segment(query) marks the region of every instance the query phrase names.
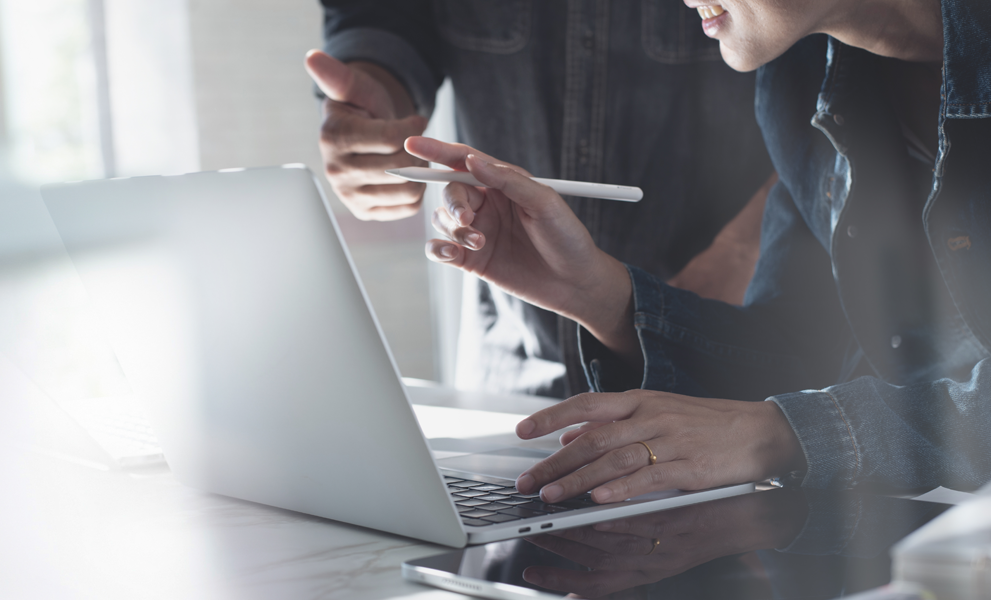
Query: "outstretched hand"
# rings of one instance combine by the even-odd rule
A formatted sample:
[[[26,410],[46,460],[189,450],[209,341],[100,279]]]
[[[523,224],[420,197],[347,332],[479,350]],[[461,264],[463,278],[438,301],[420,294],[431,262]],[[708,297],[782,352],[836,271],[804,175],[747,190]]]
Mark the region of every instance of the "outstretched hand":
[[[579,321],[608,346],[625,355],[639,353],[629,311],[632,295],[631,282],[624,266],[597,248],[587,230],[561,197],[552,189],[532,180],[523,169],[500,161],[462,144],[450,144],[423,137],[411,137],[406,142],[406,150],[412,155],[459,170],[468,171],[487,187],[474,187],[459,183],[448,184],[443,192],[444,203],[433,215],[434,228],[447,239],[434,239],[427,242],[426,253],[431,260],[448,264],[473,274],[528,302]]]

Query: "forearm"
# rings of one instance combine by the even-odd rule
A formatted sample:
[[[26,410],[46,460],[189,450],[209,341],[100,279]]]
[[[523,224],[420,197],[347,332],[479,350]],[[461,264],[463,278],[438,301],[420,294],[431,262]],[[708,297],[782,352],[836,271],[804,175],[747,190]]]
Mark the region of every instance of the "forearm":
[[[634,325],[634,289],[629,273],[624,265],[609,255],[600,252],[598,273],[590,276],[586,282],[577,289],[574,295],[576,301],[568,310],[562,311],[564,315],[579,323],[607,349],[635,368],[642,369],[643,355]]]
[[[738,305],[743,303],[746,290],[753,275],[760,253],[761,224],[768,193],[778,179],[776,173],[772,173],[762,187],[755,193],[744,207],[717,235],[708,248],[694,258],[676,275],[668,281],[670,285],[696,293],[703,297]]]
[[[775,171],[754,194],[744,207],[730,222],[726,224],[716,237],[715,242],[729,244],[748,249],[755,257],[759,255],[759,248],[761,232],[761,224],[769,190],[778,182],[778,176]]]

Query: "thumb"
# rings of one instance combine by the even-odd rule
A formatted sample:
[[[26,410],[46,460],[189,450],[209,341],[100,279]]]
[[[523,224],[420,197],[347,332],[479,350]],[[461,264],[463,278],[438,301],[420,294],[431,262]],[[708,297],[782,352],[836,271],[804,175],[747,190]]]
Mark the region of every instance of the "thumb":
[[[347,65],[319,50],[312,50],[306,54],[305,68],[321,91],[332,100],[352,105],[368,112],[374,117],[381,117],[387,112],[386,107],[389,101],[388,96],[383,88],[370,78],[356,71]]]

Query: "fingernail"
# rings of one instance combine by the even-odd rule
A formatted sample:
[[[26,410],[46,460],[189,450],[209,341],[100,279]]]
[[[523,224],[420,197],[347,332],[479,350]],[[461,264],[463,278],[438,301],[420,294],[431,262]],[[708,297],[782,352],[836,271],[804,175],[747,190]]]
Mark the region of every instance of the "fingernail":
[[[476,162],[478,166],[484,169],[490,167],[489,163],[484,160],[478,156],[473,154],[469,154],[467,158]]]
[[[542,488],[541,493],[542,499],[546,502],[554,502],[563,495],[563,487],[557,484],[553,484]]]
[[[608,488],[600,488],[594,491],[592,495],[594,500],[599,503],[607,501],[613,496],[613,492]]]
[[[541,585],[543,582],[543,578],[536,572],[532,572],[528,570],[523,572],[523,578],[528,582],[537,585]]]
[[[593,529],[597,531],[604,531],[602,532],[612,531],[614,528],[614,524],[611,522],[604,522],[593,525]]]
[[[446,245],[441,248],[439,252],[442,257],[449,260],[455,258],[457,253],[455,247],[450,245]]]
[[[534,478],[528,473],[524,473],[519,476],[516,481],[516,488],[524,493],[529,493],[525,490],[533,489],[535,482]]]
[[[453,215],[456,221],[460,224],[462,223],[462,217],[466,210],[462,207],[458,207],[453,210]]]
[[[466,241],[469,246],[474,249],[478,249],[480,247],[481,235],[477,233],[471,233],[466,236]]]
[[[516,428],[517,435],[520,437],[526,436],[533,432],[536,427],[536,423],[529,419],[524,419],[523,421],[519,422]]]

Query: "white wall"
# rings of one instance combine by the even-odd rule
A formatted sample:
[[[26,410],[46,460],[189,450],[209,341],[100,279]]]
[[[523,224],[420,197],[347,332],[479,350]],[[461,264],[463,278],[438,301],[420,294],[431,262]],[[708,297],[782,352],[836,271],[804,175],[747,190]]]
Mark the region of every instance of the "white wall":
[[[199,169],[200,164],[188,13],[185,0],[102,0],[104,5],[110,104],[116,175],[123,176],[191,172]]]

